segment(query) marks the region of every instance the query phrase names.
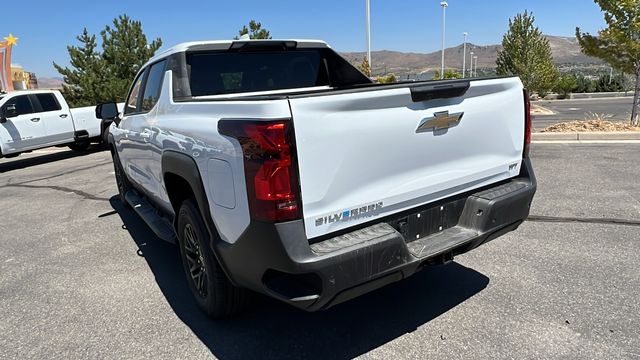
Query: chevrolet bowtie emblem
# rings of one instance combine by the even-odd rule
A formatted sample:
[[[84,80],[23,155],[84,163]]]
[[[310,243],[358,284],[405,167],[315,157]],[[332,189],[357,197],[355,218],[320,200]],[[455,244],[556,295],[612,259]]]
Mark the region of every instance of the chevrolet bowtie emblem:
[[[417,129],[416,128],[416,133],[424,132],[441,130],[456,126],[460,123],[464,113],[462,112],[457,113],[449,114],[449,111],[445,111],[434,113],[433,117],[426,118],[421,121]]]

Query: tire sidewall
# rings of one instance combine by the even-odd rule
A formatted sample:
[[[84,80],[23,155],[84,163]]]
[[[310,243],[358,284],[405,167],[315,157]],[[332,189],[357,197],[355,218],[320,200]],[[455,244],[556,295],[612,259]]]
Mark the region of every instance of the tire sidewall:
[[[211,315],[210,311],[214,306],[216,286],[215,287],[214,278],[217,274],[216,260],[209,246],[209,236],[204,224],[194,203],[187,199],[180,208],[178,216],[178,239],[182,263],[188,285],[193,297],[201,308]],[[197,290],[190,274],[184,248],[184,232],[187,224],[190,224],[196,233],[198,245],[200,249],[204,262],[207,279],[206,283],[207,289],[207,296],[203,297]]]
[[[108,142],[109,130],[110,126],[104,126],[104,128],[101,133],[101,139],[103,144],[108,144]]]
[[[130,187],[119,158],[116,152],[112,152],[112,158],[114,166],[114,170],[116,181],[116,185],[118,189],[119,197],[122,203],[127,207],[129,207],[125,197],[126,192],[130,189]],[[122,183],[122,187],[121,189],[120,183]]]

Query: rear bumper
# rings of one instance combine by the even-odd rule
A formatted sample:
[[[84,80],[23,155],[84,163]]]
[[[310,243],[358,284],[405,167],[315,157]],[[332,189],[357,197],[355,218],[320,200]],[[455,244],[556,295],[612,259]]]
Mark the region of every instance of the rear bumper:
[[[306,237],[302,221],[274,224],[266,224],[253,221],[245,232],[235,244],[220,242],[213,244],[218,259],[232,281],[237,285],[272,296],[304,310],[313,311],[324,309],[412,275],[426,265],[442,263],[515,229],[527,218],[536,187],[536,181],[529,159],[524,159],[520,176],[501,184],[416,209],[409,212],[382,219],[357,230],[310,244]],[[437,210],[459,206],[452,226],[420,237],[402,227],[407,218],[413,217],[413,225],[417,214],[428,214],[430,224],[443,218],[431,215]]]

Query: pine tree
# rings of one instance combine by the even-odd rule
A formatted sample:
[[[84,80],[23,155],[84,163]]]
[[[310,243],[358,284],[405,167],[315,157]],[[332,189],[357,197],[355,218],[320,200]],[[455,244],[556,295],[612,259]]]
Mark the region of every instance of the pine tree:
[[[128,16],[123,15],[113,20],[113,28],[107,25],[101,33],[102,41],[102,52],[98,51],[96,41],[96,36],[89,34],[86,27],[81,35],[77,37],[81,46],[68,46],[71,67],[62,67],[54,62],[54,67],[62,75],[65,84],[62,91],[66,99],[72,107],[83,106],[90,106],[109,101],[123,102],[126,96],[130,85],[141,66],[149,60],[162,43],[159,38],[149,44],[144,33],[140,22],[131,20]]]
[[[237,40],[240,37],[246,34],[249,34],[250,39],[271,39],[270,32],[267,30],[262,28],[262,24],[259,22],[254,21],[256,20],[251,20],[249,24],[249,29],[246,25],[239,31],[239,35],[233,38]]]
[[[551,51],[548,40],[534,24],[535,18],[532,13],[526,11],[522,14],[517,14],[515,18],[509,20],[509,28],[502,41],[502,50],[499,51],[497,61],[497,72],[501,75],[518,75],[527,89],[540,93],[546,93],[553,87],[558,76],[558,72],[553,62]]]
[[[108,98],[119,102],[124,100],[131,84],[135,76],[144,64],[153,56],[157,49],[161,47],[163,41],[158,38],[149,44],[142,28],[141,22],[132,20],[126,15],[122,15],[113,20],[113,27],[108,26],[101,32],[103,52],[102,57],[105,63],[106,83],[104,96]]]
[[[85,27],[83,33],[76,38],[82,44],[79,46],[67,46],[70,57],[70,63],[73,68],[62,67],[54,62],[53,66],[63,77],[64,83],[62,92],[66,100],[74,107],[96,105],[98,97],[97,92],[100,87],[99,80],[100,78],[99,73],[102,68],[102,59],[96,49],[96,39],[95,35],[90,35]]]
[[[631,115],[631,125],[640,126],[640,0],[594,0],[600,7],[603,12],[608,27],[598,32],[598,36],[594,36],[587,33],[582,33],[578,27],[576,31],[576,35],[582,49],[585,54],[603,59],[616,69],[635,76],[635,93]]]

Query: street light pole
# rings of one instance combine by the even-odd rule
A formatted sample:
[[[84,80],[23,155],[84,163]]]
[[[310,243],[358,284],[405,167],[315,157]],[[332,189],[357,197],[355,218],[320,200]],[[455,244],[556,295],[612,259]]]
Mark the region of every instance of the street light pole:
[[[463,63],[462,70],[462,77],[465,78],[466,68],[466,52],[467,38],[468,34],[469,33],[465,32],[463,33],[464,37],[463,48],[463,60],[462,65]]]
[[[474,53],[472,50],[470,53],[470,65],[469,72],[470,70],[469,77],[473,77],[473,57]]]
[[[442,1],[440,4],[443,10],[442,21],[442,48],[441,67],[441,71],[440,75],[441,79],[444,79],[445,59],[445,30],[446,10],[447,6],[448,8],[448,4],[446,1]]]
[[[366,36],[367,56],[367,60],[369,64],[369,69],[372,69],[371,56],[371,43],[370,22],[370,0],[365,0],[366,22]]]
[[[612,80],[613,73],[613,69],[611,65],[610,70],[609,84],[611,84]]]
[[[475,61],[474,68],[474,77],[477,77],[477,65],[478,67],[477,63],[478,57],[477,55],[475,56],[474,57],[474,63]]]

